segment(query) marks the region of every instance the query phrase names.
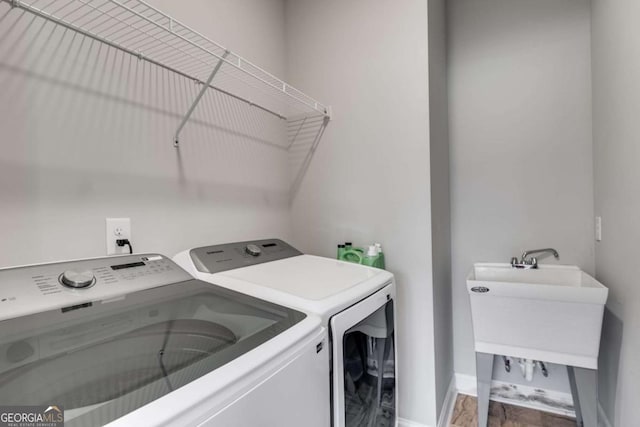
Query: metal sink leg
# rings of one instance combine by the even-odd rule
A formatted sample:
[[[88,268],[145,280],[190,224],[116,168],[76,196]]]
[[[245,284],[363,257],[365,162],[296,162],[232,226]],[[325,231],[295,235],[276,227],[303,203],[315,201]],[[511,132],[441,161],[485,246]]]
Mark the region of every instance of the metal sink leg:
[[[576,424],[580,427],[598,427],[598,417],[597,410],[598,406],[597,387],[597,370],[567,366],[568,375],[576,414]]]
[[[478,424],[479,427],[486,427],[488,424],[489,402],[490,398],[491,384],[494,359],[494,355],[484,353],[476,352],[477,389]]]

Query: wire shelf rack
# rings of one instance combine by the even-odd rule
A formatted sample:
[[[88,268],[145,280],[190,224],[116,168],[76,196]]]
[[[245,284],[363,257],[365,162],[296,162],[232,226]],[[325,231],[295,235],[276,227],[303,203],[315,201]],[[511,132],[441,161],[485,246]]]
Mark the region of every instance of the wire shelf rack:
[[[330,119],[330,108],[236,54],[141,0],[0,0],[4,2],[120,50],[192,80],[202,85],[202,91],[186,114],[175,135],[176,146],[180,132],[206,90],[213,89],[274,115],[284,120],[295,120],[307,116],[322,116],[326,122]]]

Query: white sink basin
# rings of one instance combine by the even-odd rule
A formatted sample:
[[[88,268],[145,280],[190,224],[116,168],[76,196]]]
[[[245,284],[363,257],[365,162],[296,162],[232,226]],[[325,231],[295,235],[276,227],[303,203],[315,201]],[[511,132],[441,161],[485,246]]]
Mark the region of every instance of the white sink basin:
[[[513,356],[591,369],[596,369],[604,308],[609,289],[575,266],[540,265],[538,269],[525,270],[512,268],[510,264],[476,263],[467,277],[467,288],[470,296],[476,352]]]

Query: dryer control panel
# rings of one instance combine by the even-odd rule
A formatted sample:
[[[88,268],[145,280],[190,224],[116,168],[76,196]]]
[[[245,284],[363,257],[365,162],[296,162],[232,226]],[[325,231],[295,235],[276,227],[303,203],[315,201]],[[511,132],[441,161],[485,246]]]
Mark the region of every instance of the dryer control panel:
[[[143,254],[82,260],[0,269],[0,320],[16,317],[57,308],[63,308],[94,301],[121,297],[129,293],[190,280],[191,276],[167,257],[157,254]]]
[[[282,240],[276,239],[265,239],[267,240],[248,241],[216,245],[197,248],[190,251],[191,258],[198,271],[211,274],[234,269],[292,257],[302,255],[302,253]]]

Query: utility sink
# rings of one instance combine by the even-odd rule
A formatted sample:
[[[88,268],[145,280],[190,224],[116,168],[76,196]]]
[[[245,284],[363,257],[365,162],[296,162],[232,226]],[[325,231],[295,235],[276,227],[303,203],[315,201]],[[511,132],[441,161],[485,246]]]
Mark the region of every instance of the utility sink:
[[[517,269],[506,263],[480,263],[474,265],[467,277],[467,287],[470,297],[476,352],[511,356],[597,370],[597,363],[604,308],[608,294],[608,289],[592,277],[575,266],[541,265],[535,269]]]

